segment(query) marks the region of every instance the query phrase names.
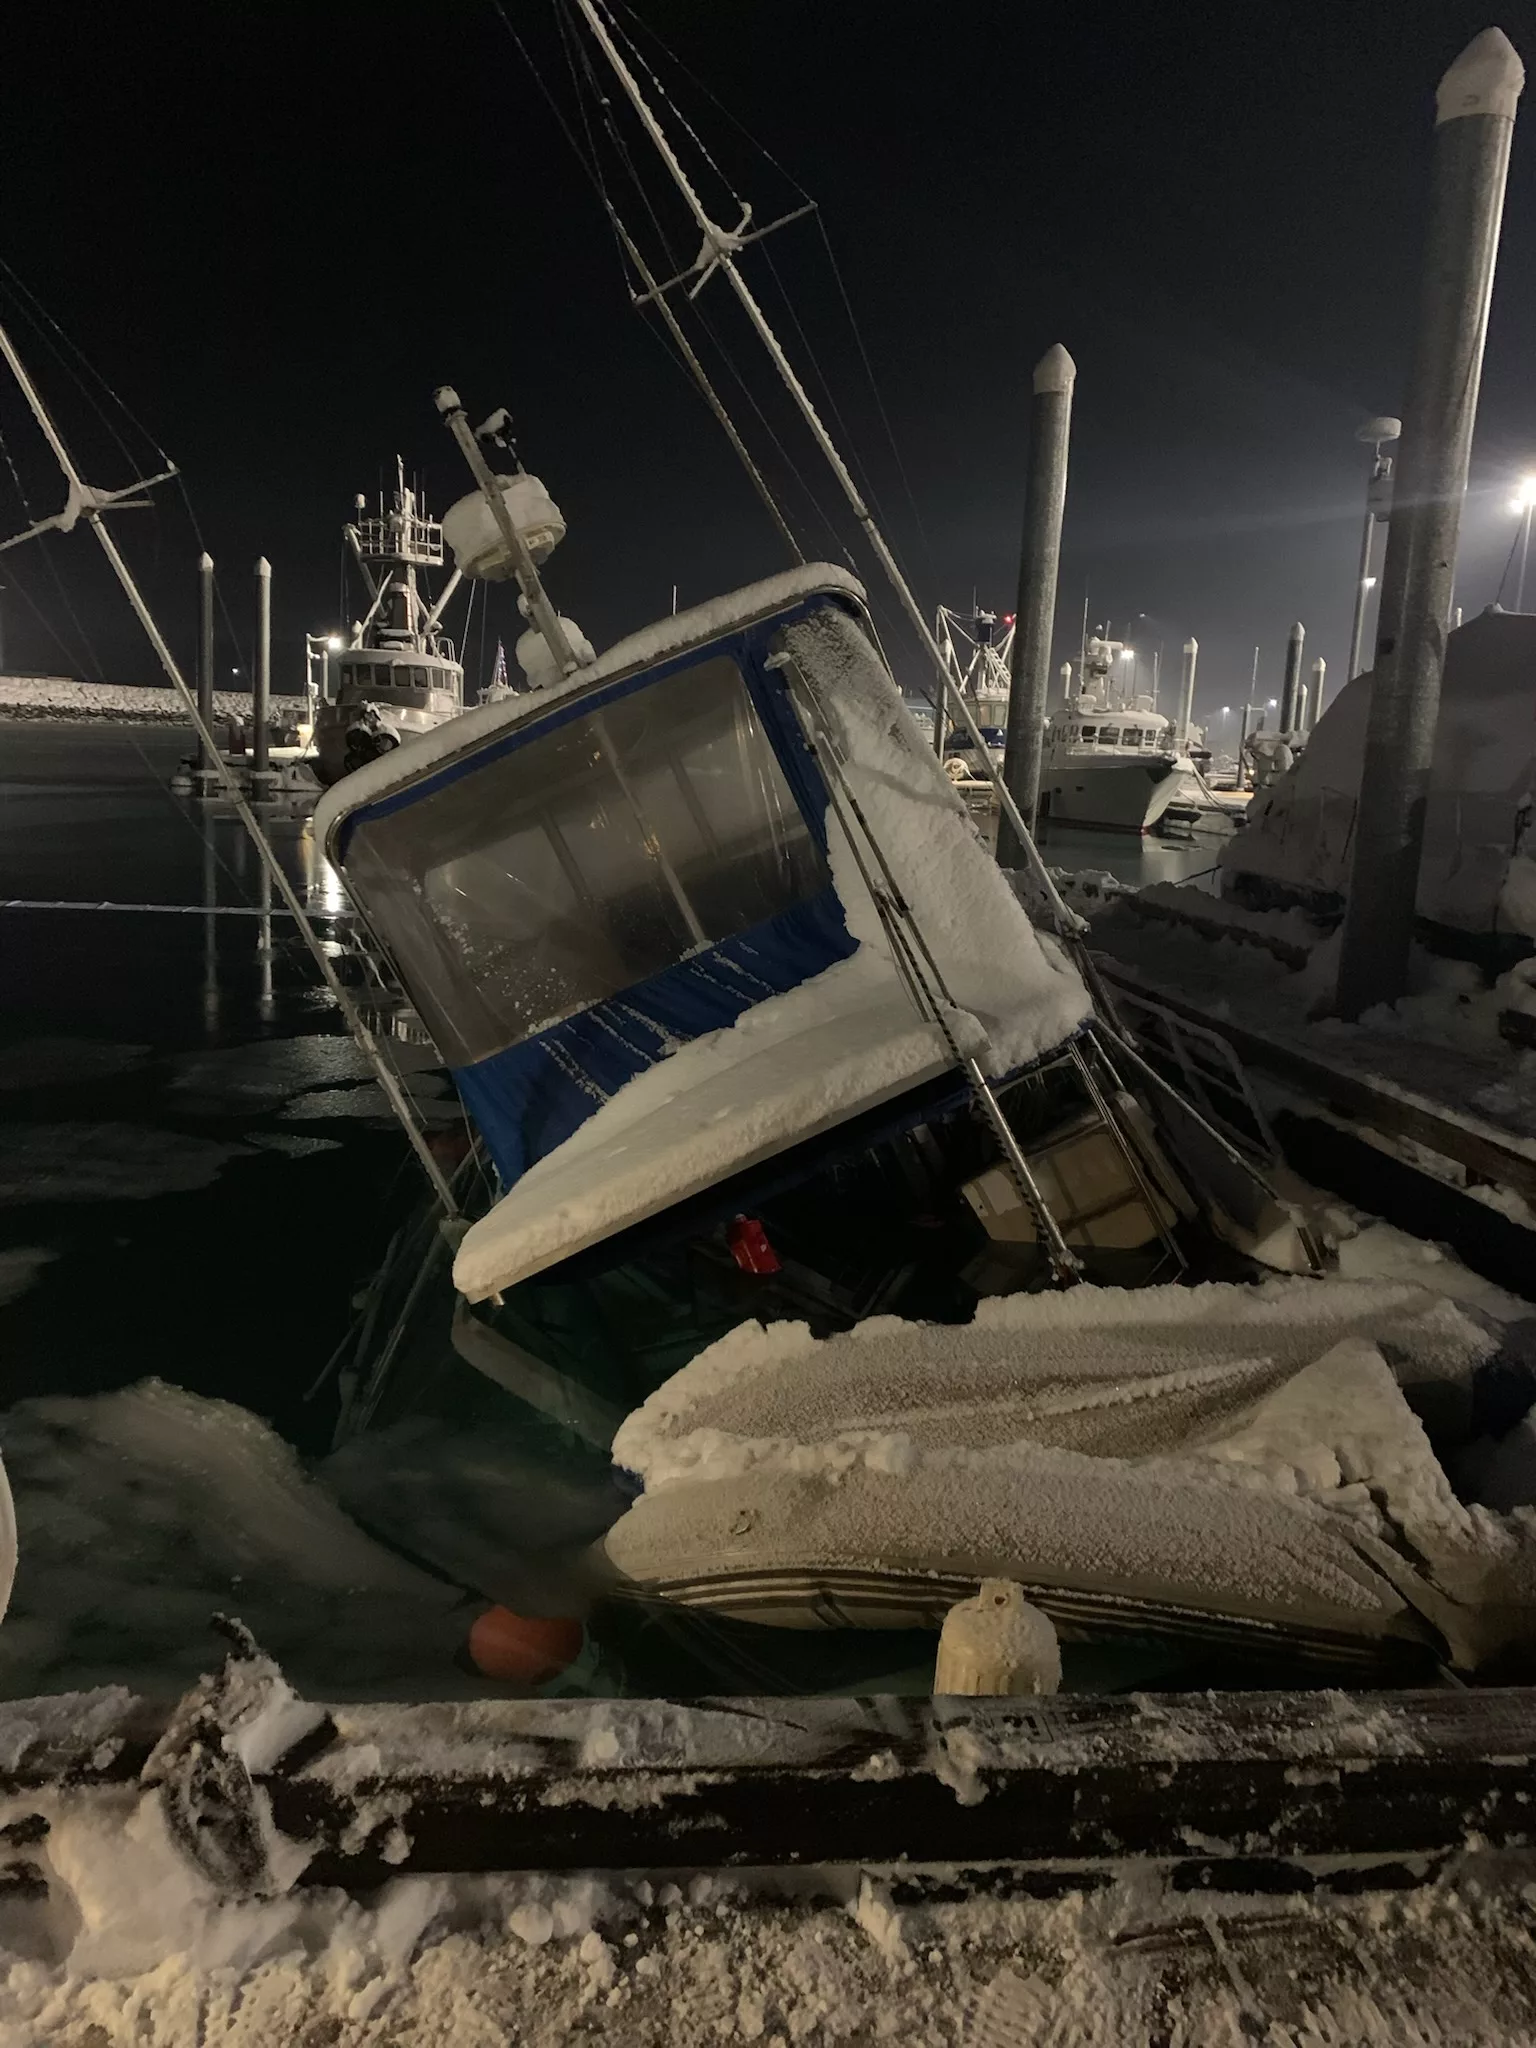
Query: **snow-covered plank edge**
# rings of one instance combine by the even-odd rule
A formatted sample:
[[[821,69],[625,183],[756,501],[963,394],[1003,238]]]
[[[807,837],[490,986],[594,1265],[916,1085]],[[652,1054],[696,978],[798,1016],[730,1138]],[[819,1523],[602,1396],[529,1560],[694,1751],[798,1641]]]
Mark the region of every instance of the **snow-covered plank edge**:
[[[406,1872],[772,1865],[833,1861],[1046,1863],[1101,1859],[1419,1857],[1457,1848],[1470,1837],[1509,1847],[1536,1837],[1531,1756],[1536,1755],[1536,1688],[1347,1695],[1336,1691],[988,1700],[489,1701],[460,1705],[335,1707],[323,1735],[253,1774],[278,1832],[306,1852],[302,1881],[364,1887]],[[121,1693],[13,1703],[0,1710],[0,1792],[15,1799],[137,1778],[154,1711]]]

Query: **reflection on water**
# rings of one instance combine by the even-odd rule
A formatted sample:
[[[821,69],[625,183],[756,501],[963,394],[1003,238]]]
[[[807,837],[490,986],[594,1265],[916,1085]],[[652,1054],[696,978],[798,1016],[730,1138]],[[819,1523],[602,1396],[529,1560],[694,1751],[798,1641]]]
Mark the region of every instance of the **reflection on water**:
[[[317,988],[305,949],[274,895],[270,874],[233,811],[171,796],[167,782],[189,744],[180,728],[29,722],[0,723],[0,867],[6,899],[204,906],[204,917],[104,912],[4,912],[0,930],[5,1036],[60,1030],[134,1038],[168,1049],[282,1031],[323,1029],[330,1000]],[[301,899],[321,923],[346,909],[341,883],[316,849],[309,815],[274,811],[268,837]],[[212,915],[232,907],[252,915]]]
[[[1166,840],[1156,836],[1055,826],[1046,821],[1037,841],[1048,865],[1076,872],[1091,868],[1107,872],[1120,881],[1139,888],[1157,882],[1189,882],[1215,890],[1214,868],[1219,850],[1230,837],[1230,827],[1198,832],[1190,841]]]

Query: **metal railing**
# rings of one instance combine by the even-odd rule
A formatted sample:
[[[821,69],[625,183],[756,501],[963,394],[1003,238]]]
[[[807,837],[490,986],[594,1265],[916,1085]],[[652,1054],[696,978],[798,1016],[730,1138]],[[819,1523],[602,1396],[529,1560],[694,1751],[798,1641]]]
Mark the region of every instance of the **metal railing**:
[[[441,523],[416,516],[396,513],[388,516],[360,519],[356,523],[359,552],[370,559],[402,559],[421,566],[440,566],[445,559]]]

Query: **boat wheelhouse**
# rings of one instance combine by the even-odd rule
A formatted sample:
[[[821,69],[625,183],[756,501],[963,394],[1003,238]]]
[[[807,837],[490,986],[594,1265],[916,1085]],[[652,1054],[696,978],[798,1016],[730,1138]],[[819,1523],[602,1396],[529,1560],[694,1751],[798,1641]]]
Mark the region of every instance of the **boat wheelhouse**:
[[[452,573],[436,601],[428,600],[419,579],[445,564],[443,528],[420,509],[417,493],[406,484],[399,465],[392,508],[365,517],[365,500],[357,498],[357,517],[343,532],[372,600],[366,615],[352,628],[351,644],[331,657],[326,668],[324,695],[315,720],[316,765],[321,782],[327,784],[459,714],[463,708],[463,672],[453,642],[440,631],[439,620],[461,577]]]

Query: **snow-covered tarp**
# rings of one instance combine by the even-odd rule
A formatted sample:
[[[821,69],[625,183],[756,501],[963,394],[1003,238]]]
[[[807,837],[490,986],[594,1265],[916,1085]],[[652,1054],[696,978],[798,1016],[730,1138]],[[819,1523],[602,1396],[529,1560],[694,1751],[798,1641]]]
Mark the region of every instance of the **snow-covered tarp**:
[[[1417,908],[1421,916],[1439,925],[1474,933],[1536,933],[1536,898],[1516,851],[1536,783],[1536,618],[1490,609],[1449,635],[1431,770]],[[1243,830],[1220,851],[1220,865],[1229,876],[1248,875],[1339,903],[1347,891],[1372,685],[1369,671],[1345,684],[1310,734],[1303,756],[1276,785],[1252,799]]]
[[[1173,1628],[1224,1623],[1293,1630],[1298,1638],[1424,1637],[1426,1621],[1470,1665],[1536,1622],[1536,1529],[1460,1505],[1386,1361],[1411,1378],[1471,1370],[1493,1341],[1453,1304],[1408,1285],[1296,1281],[1125,1291],[1090,1288],[984,1302],[966,1329],[877,1318],[822,1342],[800,1325],[745,1326],[717,1342],[660,1388],[617,1434],[613,1457],[643,1481],[646,1491],[604,1540],[610,1563],[634,1587],[789,1626],[932,1624],[961,1583],[1008,1577],[1067,1622],[1110,1625],[1129,1610]]]

